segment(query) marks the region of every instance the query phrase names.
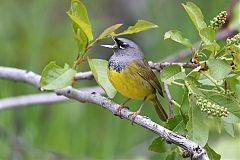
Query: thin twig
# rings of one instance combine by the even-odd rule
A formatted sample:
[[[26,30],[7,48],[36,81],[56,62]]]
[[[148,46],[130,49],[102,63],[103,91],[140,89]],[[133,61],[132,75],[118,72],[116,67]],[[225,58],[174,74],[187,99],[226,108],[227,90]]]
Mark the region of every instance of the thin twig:
[[[202,147],[196,143],[188,139],[169,130],[154,122],[150,119],[140,115],[137,115],[134,120],[134,124],[135,123],[153,132],[162,137],[166,140],[172,143],[177,145],[182,148],[188,150],[191,155],[192,159],[205,160],[209,160],[206,150]],[[87,102],[96,104],[111,111],[114,115],[117,111],[117,110],[120,106],[121,105],[115,103],[103,96],[99,94],[94,92],[90,93],[78,90],[71,87],[68,87],[54,91],[58,95],[62,95],[68,98],[78,100],[76,101],[83,102]],[[7,72],[0,72],[0,78],[17,80],[20,81],[26,82],[32,85],[35,84],[36,79],[40,79],[40,76],[34,73],[31,74],[36,76],[34,76],[26,81],[26,74],[29,75],[26,71],[18,69],[12,68],[8,68],[8,74],[5,73]],[[133,112],[131,112],[127,109],[125,108],[121,110],[121,116],[128,120],[132,121],[132,118]],[[37,83],[36,87],[40,86]]]
[[[191,68],[193,69],[198,67],[199,66],[201,65],[199,64],[197,64],[189,62],[185,63],[169,62],[164,62],[154,63],[151,61],[148,62],[151,68],[155,70],[160,71],[164,68],[171,65],[178,65],[184,68]]]
[[[172,117],[173,115],[172,101],[172,98],[168,87],[167,83],[164,83],[164,90],[167,96],[169,107],[169,117]]]
[[[87,71],[85,72],[80,72],[76,74],[74,79],[77,80],[89,80],[93,79],[93,76],[92,71]]]

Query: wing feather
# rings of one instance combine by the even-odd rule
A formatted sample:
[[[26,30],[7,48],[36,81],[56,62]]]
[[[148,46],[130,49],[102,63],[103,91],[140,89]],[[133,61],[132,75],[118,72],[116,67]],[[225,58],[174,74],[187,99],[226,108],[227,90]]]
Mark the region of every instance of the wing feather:
[[[137,59],[139,60],[132,60],[134,61],[130,63],[135,65],[130,65],[130,66],[135,68],[140,76],[148,82],[149,82],[150,85],[157,90],[160,95],[163,96],[163,93],[162,88],[155,74],[154,73],[146,60],[141,60]]]

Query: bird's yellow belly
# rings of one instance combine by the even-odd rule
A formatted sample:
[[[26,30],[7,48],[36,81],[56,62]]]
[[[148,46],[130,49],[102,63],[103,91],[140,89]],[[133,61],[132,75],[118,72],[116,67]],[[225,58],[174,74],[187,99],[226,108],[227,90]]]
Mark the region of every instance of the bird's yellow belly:
[[[110,69],[108,71],[108,75],[109,79],[112,84],[116,89],[119,92],[123,95],[129,98],[134,99],[144,99],[145,97],[148,99],[152,99],[155,95],[155,89],[145,80],[137,73],[135,71],[135,73],[125,68],[125,69],[119,72],[114,71],[116,70]]]

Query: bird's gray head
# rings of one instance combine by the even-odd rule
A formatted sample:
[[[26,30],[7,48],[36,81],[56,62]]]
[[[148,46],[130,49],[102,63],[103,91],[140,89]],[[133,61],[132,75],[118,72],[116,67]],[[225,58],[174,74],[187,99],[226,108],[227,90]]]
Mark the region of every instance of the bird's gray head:
[[[137,57],[142,58],[143,56],[141,49],[139,48],[137,44],[132,41],[125,38],[121,38],[113,37],[112,38],[115,43],[114,45],[102,45],[103,47],[112,48],[114,52],[114,54],[121,56],[124,55],[124,56]]]

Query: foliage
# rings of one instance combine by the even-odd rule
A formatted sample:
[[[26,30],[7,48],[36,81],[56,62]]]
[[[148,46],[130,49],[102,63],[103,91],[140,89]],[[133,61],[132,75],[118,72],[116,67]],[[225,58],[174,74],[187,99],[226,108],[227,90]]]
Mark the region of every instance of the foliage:
[[[220,159],[220,155],[216,154],[215,151],[208,146],[209,129],[207,124],[211,117],[219,116],[218,120],[222,125],[226,132],[233,136],[234,130],[233,125],[239,122],[240,104],[238,83],[239,85],[239,71],[238,67],[233,67],[232,64],[238,65],[239,46],[238,34],[233,38],[227,40],[225,46],[220,47],[215,40],[215,33],[225,21],[226,12],[221,12],[219,16],[215,17],[208,26],[200,9],[196,5],[191,2],[187,2],[187,4],[182,4],[199,33],[201,40],[200,44],[193,52],[193,56],[191,62],[199,64],[200,67],[192,70],[191,72],[187,72],[178,68],[174,65],[164,68],[161,77],[162,81],[170,85],[176,85],[177,79],[181,79],[183,82],[184,88],[188,90],[188,96],[183,96],[183,101],[189,101],[189,108],[187,112],[180,109],[180,115],[174,115],[177,116],[187,116],[188,121],[185,123],[187,131],[186,135],[206,148],[211,159]],[[174,30],[170,30],[165,35],[165,39],[171,38],[173,40],[188,47],[191,46],[188,39],[184,37],[180,31]],[[153,148],[164,147],[159,139],[153,141],[150,149],[161,153],[162,151]],[[199,55],[210,55],[199,61],[198,59]],[[183,72],[185,76],[178,76],[178,78],[173,78],[175,76]],[[223,19],[220,24],[216,24],[217,19]],[[227,118],[229,120],[227,124],[222,120]],[[210,54],[206,51],[206,50],[210,50]],[[170,78],[171,83],[167,82]]]
[[[92,70],[94,77],[97,82],[105,91],[107,95],[111,98],[113,98],[115,95],[117,91],[115,89],[112,85],[108,78],[107,73],[107,71],[108,61],[100,59],[88,59],[88,62],[91,70]]]
[[[57,63],[53,62],[50,62],[44,69],[42,75],[41,81],[40,82],[41,88],[45,90],[53,90],[63,88],[70,85],[72,80],[74,77],[76,73],[77,72],[68,66],[70,65],[65,64],[65,66],[63,68],[55,64]]]
[[[239,39],[239,35],[233,39],[229,39],[225,45],[221,46],[216,42],[215,37],[216,32],[225,21],[220,24],[216,24],[219,16],[211,21],[209,25],[204,21],[204,17],[200,8],[192,2],[187,2],[183,6],[198,32],[201,42],[196,48],[192,48],[192,44],[190,40],[185,37],[183,33],[177,30],[170,30],[165,34],[164,39],[171,39],[193,50],[193,55],[190,63],[194,63],[199,64],[199,67],[191,70],[191,71],[183,69],[180,65],[172,65],[164,68],[160,77],[162,81],[170,85],[179,85],[187,93],[182,96],[182,102],[176,102],[175,104],[180,107],[174,110],[175,116],[168,120],[165,126],[171,130],[183,133],[189,138],[195,141],[206,148],[209,152],[211,157],[215,159],[220,159],[218,154],[208,146],[209,128],[208,123],[212,117],[217,117],[217,120],[229,134],[233,135],[233,125],[239,123],[240,113],[240,95],[239,91],[240,87],[239,56],[240,52]],[[137,21],[136,24],[119,33],[115,33],[123,24],[116,24],[107,28],[98,37],[94,39],[88,14],[85,6],[79,0],[72,0],[71,4],[71,8],[67,13],[71,19],[76,43],[78,48],[77,58],[71,69],[67,64],[64,68],[58,67],[55,63],[51,63],[45,67],[42,74],[41,87],[43,89],[51,90],[64,87],[70,84],[76,72],[78,65],[87,59],[90,67],[98,84],[104,89],[110,98],[114,97],[116,92],[107,78],[106,70],[107,68],[107,62],[99,59],[88,59],[87,52],[89,49],[103,39],[107,38],[111,35],[116,36],[136,33],[153,28],[159,27],[151,22],[141,20]],[[157,137],[149,147],[150,150],[161,153],[165,152],[169,152],[169,159],[172,156],[176,157],[176,151],[179,152],[178,148],[169,146],[163,139]],[[185,104],[186,108],[182,108],[181,104]],[[206,55],[201,59],[198,57],[203,55]],[[197,100],[200,96],[203,101]],[[218,114],[221,111],[226,114]]]
[[[91,27],[91,24],[89,20],[88,15],[86,8],[82,2],[78,0],[72,0],[71,3],[71,8],[67,13],[71,19],[75,37],[75,40],[77,44],[78,50],[78,55],[76,60],[73,65],[73,70],[77,70],[78,65],[82,62],[86,60],[86,54],[89,48],[93,47],[93,46],[101,40],[110,36],[111,35],[115,35],[113,36],[132,34],[136,33],[153,28],[159,27],[158,26],[150,22],[142,20],[138,20],[135,25],[129,27],[125,30],[124,31],[119,33],[115,33],[116,30],[120,28],[123,24],[116,24],[106,29],[94,40],[93,39],[93,35]],[[40,84],[42,90],[47,89],[54,89],[58,88],[58,85],[59,84],[54,85],[54,83],[50,84],[55,87],[53,88],[44,87],[49,84],[48,83],[49,81],[53,82],[50,80],[47,72],[51,72],[51,68],[47,65],[42,74],[41,82],[45,82]],[[100,85],[106,92],[109,97],[113,97],[115,92],[113,87],[108,87],[108,85],[104,85],[105,87],[101,86],[105,83],[101,83],[101,81],[97,80],[97,82],[101,84]],[[94,70],[99,67],[93,66],[100,63],[102,63],[103,64],[101,60],[95,60],[91,61],[89,60],[92,71],[93,69],[95,73],[98,73]],[[59,87],[60,88],[65,87],[69,85],[69,76],[67,74],[68,78],[62,79],[62,84],[66,84],[63,86]],[[93,75],[96,79],[96,74]],[[101,72],[103,70],[96,70]],[[55,75],[57,77],[61,75]],[[64,80],[68,80],[65,83]],[[52,68],[53,70],[56,68]]]

